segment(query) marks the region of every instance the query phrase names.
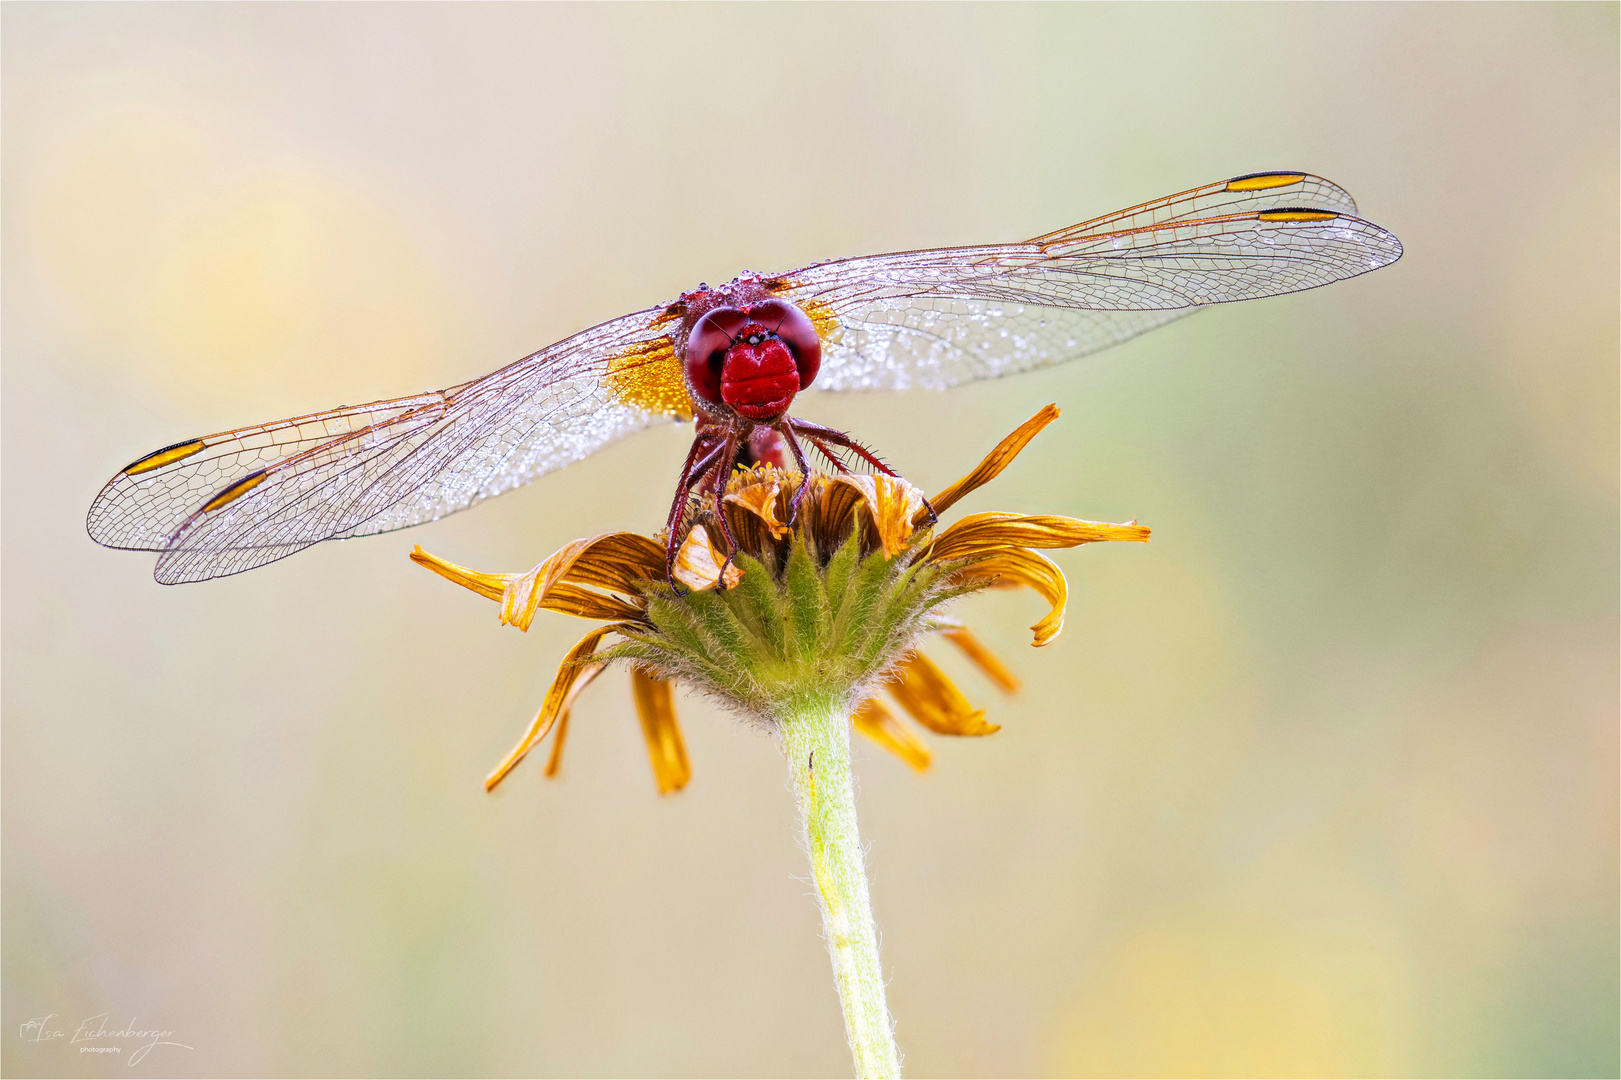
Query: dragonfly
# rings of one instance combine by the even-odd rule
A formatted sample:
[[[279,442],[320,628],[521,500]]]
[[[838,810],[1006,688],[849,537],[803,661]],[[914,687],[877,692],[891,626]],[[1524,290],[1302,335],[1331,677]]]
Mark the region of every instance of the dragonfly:
[[[252,570],[324,541],[382,533],[440,519],[568,465],[632,433],[663,422],[694,422],[695,437],[679,475],[667,527],[673,540],[694,497],[713,496],[740,461],[789,457],[805,475],[807,446],[841,471],[856,463],[895,476],[872,450],[843,432],[789,416],[794,397],[809,388],[833,391],[941,389],[1045,367],[1097,351],[1207,306],[1308,290],[1387,266],[1403,254],[1394,234],[1358,216],[1353,197],[1331,181],[1298,171],[1267,171],[1218,181],[1017,243],[937,248],[824,261],[780,274],[745,273],[717,288],[703,284],[671,301],[598,324],[473,381],[417,395],[337,408],[175,442],[125,465],[100,491],[86,516],[90,538],[107,547],[158,553],[154,578],[164,584],[196,582]]]

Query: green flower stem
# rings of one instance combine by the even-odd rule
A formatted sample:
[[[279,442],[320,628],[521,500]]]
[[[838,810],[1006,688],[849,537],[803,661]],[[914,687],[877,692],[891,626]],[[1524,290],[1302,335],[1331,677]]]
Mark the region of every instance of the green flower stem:
[[[849,745],[851,726],[847,712],[838,701],[818,697],[779,711],[779,722],[823,916],[824,928],[858,1078],[898,1078],[899,1060],[887,1005],[855,811]]]

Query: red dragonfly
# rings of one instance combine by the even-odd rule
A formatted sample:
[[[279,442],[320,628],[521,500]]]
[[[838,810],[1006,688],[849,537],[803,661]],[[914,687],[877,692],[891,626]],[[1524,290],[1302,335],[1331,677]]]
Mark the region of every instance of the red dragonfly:
[[[713,493],[740,460],[789,454],[803,471],[806,443],[842,470],[855,459],[894,475],[875,455],[844,433],[787,416],[795,394],[812,386],[835,391],[950,387],[1055,364],[1114,344],[1204,306],[1310,289],[1386,266],[1403,253],[1395,235],[1357,216],[1351,195],[1326,179],[1299,172],[1262,172],[1209,184],[1019,243],[933,249],[835,260],[776,275],[744,274],[722,287],[701,286],[675,300],[602,323],[480,378],[439,391],[321,412],[177,442],[133,461],[105,485],[87,514],[89,536],[108,547],[158,552],[155,579],[166,584],[201,581],[256,568],[323,541],[376,534],[441,518],[579,460],[617,439],[658,422],[696,420],[696,437],[679,477],[668,525],[674,535],[694,494]]]

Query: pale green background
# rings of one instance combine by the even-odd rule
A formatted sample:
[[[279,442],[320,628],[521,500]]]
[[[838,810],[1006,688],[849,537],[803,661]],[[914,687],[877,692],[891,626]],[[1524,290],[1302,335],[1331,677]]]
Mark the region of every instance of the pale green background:
[[[927,489],[942,487],[1046,401],[1066,411],[997,485],[963,505],[1147,522],[1155,541],[1061,554],[1073,591],[1066,633],[1040,653],[1025,644],[1041,606],[1030,594],[973,598],[961,612],[1028,680],[1014,701],[939,653],[1005,730],[983,741],[932,740],[938,765],[922,778],[868,746],[858,750],[859,797],[898,1035],[910,1075],[1135,1074],[1617,1075],[1617,6],[718,7],[12,6],[4,8],[4,1070],[9,1074],[842,1075],[849,1063],[780,758],[771,743],[697,701],[679,701],[695,773],[683,795],[657,798],[622,676],[607,677],[581,701],[561,782],[526,764],[495,798],[480,791],[584,623],[545,615],[525,637],[497,624],[495,606],[407,563],[413,542],[480,568],[521,571],[574,536],[659,525],[684,446],[682,429],[652,431],[470,514],[408,533],[320,548],[240,578],[166,590],[149,579],[152,558],[97,549],[83,534],[83,510],[112,471],[155,446],[223,427],[460,382],[589,324],[737,273],[871,251],[1021,238],[1199,183],[1259,169],[1306,168],[1345,184],[1407,247],[1397,266],[1327,290],[1209,312],[1071,366],[943,395],[807,396],[802,415],[854,430]],[[139,1066],[18,1039],[27,1018],[105,1013],[176,1033]]]

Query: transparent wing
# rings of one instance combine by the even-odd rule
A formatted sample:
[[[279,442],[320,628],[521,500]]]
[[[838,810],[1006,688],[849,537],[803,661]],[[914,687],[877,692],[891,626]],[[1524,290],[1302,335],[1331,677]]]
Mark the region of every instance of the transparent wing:
[[[162,551],[182,524],[203,504],[234,481],[315,447],[364,429],[383,430],[409,416],[444,409],[445,395],[440,391],[387,401],[340,408],[181,442],[140,458],[110,480],[93,502],[86,521],[91,539],[110,548]]]
[[[922,296],[886,300],[857,307],[839,318],[839,328],[824,341],[821,371],[813,388],[832,391],[946,389],[970,382],[1048,366],[1094,352],[1191,313],[1195,308],[1130,311],[1091,311],[1004,302]]]
[[[1350,193],[1327,179],[1298,171],[1277,171],[1248,174],[1153,200],[1037,238],[1034,243],[1046,243],[1059,239],[1118,232],[1183,219],[1241,213],[1284,207],[1322,209],[1356,216],[1357,206]]]
[[[1305,173],[1261,173],[1227,180],[1157,200],[1019,244],[925,250],[828,262],[783,275],[773,289],[806,307],[826,333],[818,387],[833,390],[897,389],[913,386],[941,388],[1050,365],[1117,343],[1206,305],[1301,291],[1377,269],[1399,258],[1402,246],[1390,232],[1353,215],[1355,204],[1342,188]]]
[[[465,508],[575,461],[635,430],[688,413],[663,309],[654,308],[615,320],[569,338],[483,378],[442,391],[325,412],[179,443],[134,462],[108,483],[90,508],[87,524],[92,538],[109,546],[159,551],[156,578],[165,583],[200,581],[260,566],[323,540],[372,534],[428,521]]]

